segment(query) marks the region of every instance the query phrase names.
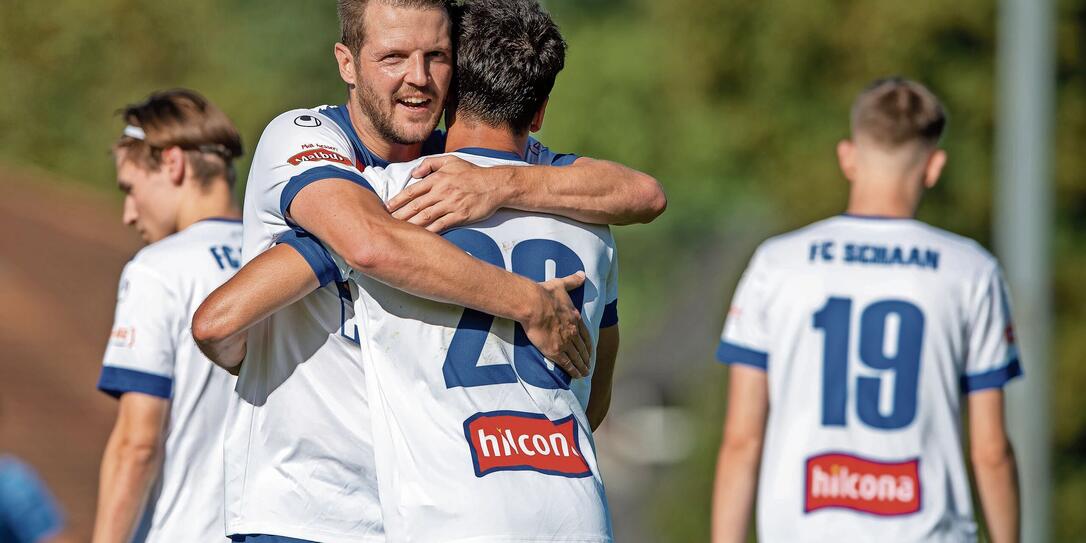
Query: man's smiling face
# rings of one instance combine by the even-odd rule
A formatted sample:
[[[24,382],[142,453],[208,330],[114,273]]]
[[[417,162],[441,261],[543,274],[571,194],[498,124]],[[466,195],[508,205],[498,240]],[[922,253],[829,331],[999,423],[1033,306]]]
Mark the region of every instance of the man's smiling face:
[[[384,139],[392,143],[407,145],[424,142],[436,127],[443,110],[453,72],[453,57],[449,15],[444,9],[399,7],[372,0],[365,8],[365,39],[355,59],[355,97],[375,131]]]

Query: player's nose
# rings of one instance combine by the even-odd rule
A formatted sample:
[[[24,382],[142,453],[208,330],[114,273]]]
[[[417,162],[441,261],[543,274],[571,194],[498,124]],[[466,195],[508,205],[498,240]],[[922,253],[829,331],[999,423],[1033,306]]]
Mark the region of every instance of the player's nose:
[[[407,72],[405,78],[405,82],[417,87],[423,87],[427,85],[429,78],[429,72],[425,57],[422,53],[417,52],[408,59]]]
[[[127,195],[124,201],[122,216],[122,222],[127,226],[131,226],[135,225],[138,215],[135,204],[131,195]]]

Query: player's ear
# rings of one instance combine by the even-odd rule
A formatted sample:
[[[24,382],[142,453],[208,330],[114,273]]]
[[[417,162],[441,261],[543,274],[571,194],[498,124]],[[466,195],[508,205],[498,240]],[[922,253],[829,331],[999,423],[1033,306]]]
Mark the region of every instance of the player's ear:
[[[936,149],[930,155],[925,167],[925,173],[924,184],[927,189],[933,188],[937,183],[947,160],[947,153],[941,149]]]
[[[855,145],[850,139],[845,139],[838,142],[836,149],[839,166],[844,176],[851,182],[854,178],[855,164]]]
[[[174,146],[164,149],[161,154],[162,163],[162,167],[169,177],[170,182],[175,186],[179,186],[184,182],[185,168],[185,152],[179,147]]]
[[[539,131],[542,127],[546,109],[549,100],[548,96],[543,102],[533,117],[528,130],[533,133]]]
[[[337,42],[334,47],[334,53],[341,78],[346,83],[351,86],[355,86],[358,79],[356,71],[356,65],[354,56],[346,45]]]

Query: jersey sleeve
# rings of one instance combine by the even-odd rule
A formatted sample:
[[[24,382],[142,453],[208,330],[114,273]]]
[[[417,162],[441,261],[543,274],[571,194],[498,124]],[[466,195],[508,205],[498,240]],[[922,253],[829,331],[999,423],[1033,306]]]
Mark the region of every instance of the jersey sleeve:
[[[619,321],[618,316],[618,260],[617,249],[612,246],[612,261],[605,287],[604,296],[606,303],[600,325],[600,328],[606,328],[617,325]]]
[[[1015,342],[1014,330],[1006,284],[997,265],[981,282],[977,290],[976,300],[970,319],[968,334],[968,349],[961,384],[962,391],[969,393],[992,388],[1001,388],[1009,381],[1022,375],[1018,348]]]
[[[253,173],[246,189],[258,191],[260,212],[273,222],[282,221],[295,228],[289,220],[290,205],[299,192],[312,183],[325,179],[346,179],[374,191],[361,172],[362,168],[348,139],[331,119],[310,110],[294,110],[281,115],[270,123],[261,137],[254,155]]]
[[[172,392],[176,346],[176,331],[187,316],[181,314],[186,308],[160,276],[145,266],[133,261],[126,266],[121,276],[113,326],[103,360],[103,365],[97,387],[115,398],[126,392],[139,392],[167,399],[171,397]]]
[[[321,287],[333,282],[341,282],[346,280],[349,271],[342,258],[333,258],[332,253],[319,239],[308,233],[291,230],[284,233],[276,239],[276,243],[290,246],[302,256],[311,267]]]
[[[24,464],[11,458],[0,459],[0,526],[15,536],[14,541],[21,543],[35,543],[57,534],[64,526],[63,516],[54,498],[34,471]]]
[[[768,368],[768,333],[765,312],[767,293],[764,265],[759,251],[752,259],[740,280],[730,306],[716,354],[718,361],[727,364],[741,364],[764,370]]]
[[[525,161],[533,165],[567,166],[576,161],[579,157],[578,155],[569,153],[557,153],[551,150],[533,137],[529,137],[525,154]]]

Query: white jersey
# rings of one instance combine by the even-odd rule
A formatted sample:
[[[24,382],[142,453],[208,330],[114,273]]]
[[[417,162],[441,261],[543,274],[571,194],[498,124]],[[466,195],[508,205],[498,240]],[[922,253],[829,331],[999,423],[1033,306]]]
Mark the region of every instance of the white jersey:
[[[389,164],[367,149],[354,131],[344,105],[287,111],[268,124],[254,154],[244,202],[245,232],[243,255],[247,262],[277,242],[292,244],[312,266],[322,287],[250,329],[246,357],[236,387],[243,400],[235,416],[231,416],[226,438],[227,534],[269,534],[331,543],[385,540],[377,484],[365,374],[358,345],[359,330],[354,321],[351,285],[338,275],[325,250],[299,241],[305,231],[285,220],[292,199],[308,184],[328,178],[347,179],[368,187],[359,170]],[[559,165],[571,163],[576,156],[554,154],[534,141],[527,151],[536,161]],[[427,148],[443,146],[443,136],[435,134]]]
[[[1004,283],[996,260],[976,243],[914,220],[843,216],[823,221],[765,242],[756,252],[735,293],[717,355],[721,361],[767,370],[770,405],[758,491],[758,533],[761,541],[974,541],[977,535],[961,441],[960,410],[963,394],[1003,385],[1021,373]]]
[[[116,397],[127,392],[138,392],[167,399],[170,403],[162,469],[145,509],[134,541],[225,541],[222,513],[223,489],[222,438],[225,422],[223,416],[236,401],[233,377],[202,355],[191,335],[191,316],[208,295],[240,267],[241,224],[238,220],[210,219],[196,223],[178,233],[143,248],[125,267],[120,281],[114,325],[104,357],[98,388]]]
[[[585,412],[591,378],[573,380],[539,354],[516,323],[457,306],[421,299],[396,290],[380,282],[344,269],[359,286],[356,310],[370,394],[379,485],[386,530],[391,541],[444,541],[610,541],[612,537],[607,503]],[[586,286],[571,294],[596,338],[600,327],[616,324],[617,270],[614,242],[607,226],[590,226],[559,217],[502,210],[487,220],[443,233],[446,238],[479,259],[539,281],[585,270]],[[377,193],[386,201],[410,184],[414,162],[363,172]],[[513,154],[471,148],[455,155],[482,166],[522,164]]]

